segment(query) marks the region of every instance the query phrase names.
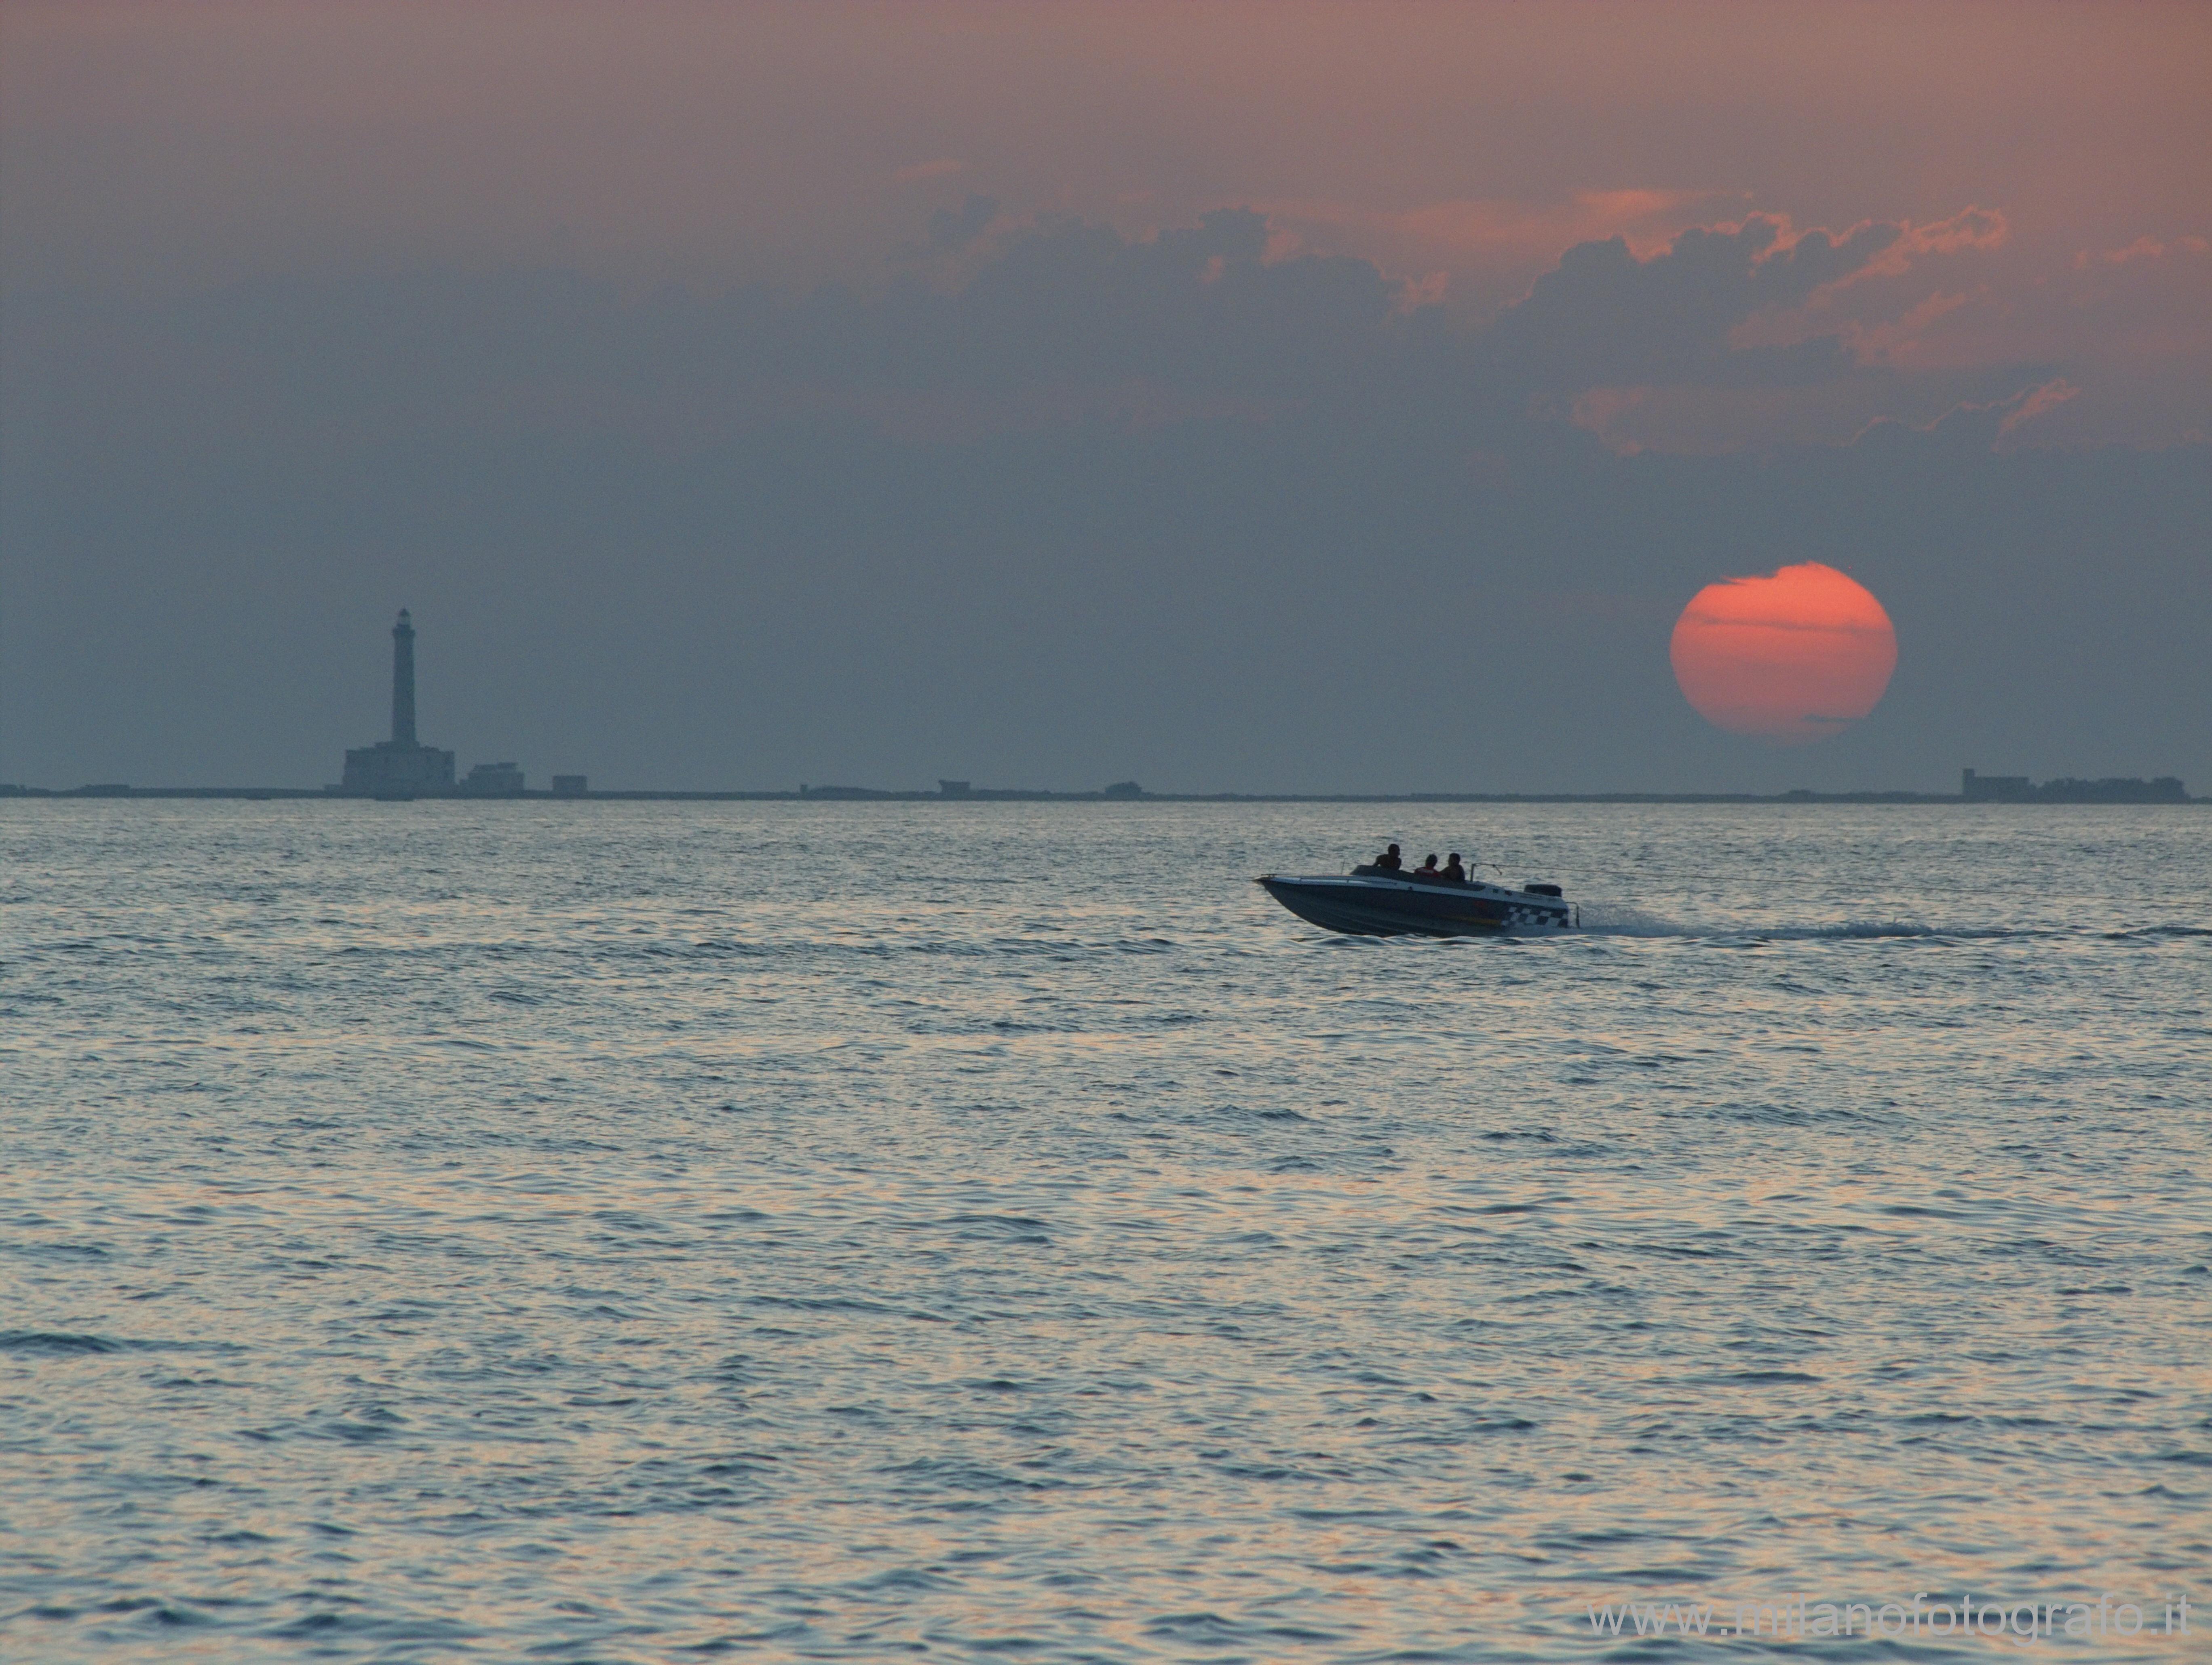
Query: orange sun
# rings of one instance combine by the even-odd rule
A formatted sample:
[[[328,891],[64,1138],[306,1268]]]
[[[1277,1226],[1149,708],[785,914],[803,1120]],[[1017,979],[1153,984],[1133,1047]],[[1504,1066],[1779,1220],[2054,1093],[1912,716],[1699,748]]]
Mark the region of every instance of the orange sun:
[[[1711,723],[1725,730],[1794,744],[1836,734],[1869,714],[1882,697],[1897,661],[1897,646],[1893,622],[1872,593],[1838,570],[1810,562],[1779,567],[1771,576],[1728,579],[1705,587],[1688,603],[1674,628],[1669,655],[1678,682],[1691,705]]]

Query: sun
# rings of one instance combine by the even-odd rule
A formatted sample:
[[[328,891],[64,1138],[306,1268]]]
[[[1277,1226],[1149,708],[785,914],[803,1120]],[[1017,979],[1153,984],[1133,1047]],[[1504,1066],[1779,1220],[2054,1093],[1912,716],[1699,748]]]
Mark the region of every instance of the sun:
[[[1768,576],[1725,579],[1705,586],[1690,602],[1674,627],[1669,655],[1678,683],[1691,705],[1711,724],[1725,730],[1790,744],[1832,736],[1867,716],[1881,700],[1896,664],[1897,645],[1893,621],[1873,593],[1845,574],[1819,562],[1783,566]]]

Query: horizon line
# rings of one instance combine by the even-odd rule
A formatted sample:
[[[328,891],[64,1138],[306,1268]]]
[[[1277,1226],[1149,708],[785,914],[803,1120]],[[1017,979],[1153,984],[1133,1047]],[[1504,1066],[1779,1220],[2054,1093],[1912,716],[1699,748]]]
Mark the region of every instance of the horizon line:
[[[233,786],[137,786],[125,783],[90,783],[67,789],[0,782],[0,799],[124,799],[374,802],[688,802],[973,803],[976,802],[1223,803],[1642,803],[1668,804],[1759,803],[2084,805],[2208,804],[2212,797],[2125,792],[2128,786],[2148,787],[2158,782],[2108,778],[2114,790],[2095,792],[2106,781],[2051,782],[2020,797],[1968,797],[1962,794],[1879,788],[1831,791],[1800,788],[1770,793],[1742,791],[1433,792],[1382,793],[1182,791],[971,788],[958,791],[803,785],[796,790],[599,789],[574,791],[530,789],[492,792],[447,791],[379,796],[329,787]]]

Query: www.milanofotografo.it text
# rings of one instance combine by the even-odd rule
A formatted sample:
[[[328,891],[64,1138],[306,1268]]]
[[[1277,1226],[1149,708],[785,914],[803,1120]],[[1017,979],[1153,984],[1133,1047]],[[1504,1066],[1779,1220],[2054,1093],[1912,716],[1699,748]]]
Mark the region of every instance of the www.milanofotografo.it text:
[[[2186,1595],[2140,1599],[2101,1593],[2094,1600],[2033,1599],[1978,1601],[1971,1595],[1935,1601],[1923,1591],[1906,1600],[1836,1602],[1797,1596],[1743,1601],[1635,1601],[1586,1604],[1588,1624],[1595,1638],[1677,1636],[1767,1641],[1855,1637],[1893,1640],[1978,1637],[2025,1647],[2055,1642],[2111,1642],[2189,1636],[2191,1615]]]

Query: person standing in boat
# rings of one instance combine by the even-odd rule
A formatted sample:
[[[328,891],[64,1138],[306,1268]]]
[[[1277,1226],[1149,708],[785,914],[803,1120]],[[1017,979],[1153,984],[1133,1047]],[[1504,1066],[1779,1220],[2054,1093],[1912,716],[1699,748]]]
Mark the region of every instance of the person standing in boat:
[[[1395,843],[1390,843],[1383,854],[1376,858],[1372,864],[1376,869],[1394,872],[1401,870],[1403,865],[1399,845]]]

